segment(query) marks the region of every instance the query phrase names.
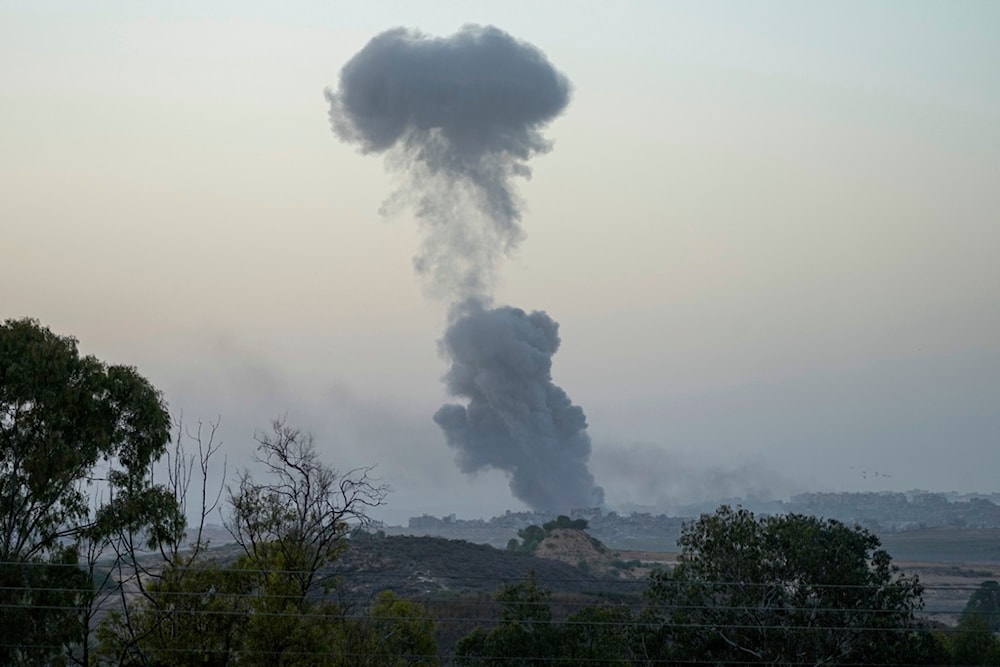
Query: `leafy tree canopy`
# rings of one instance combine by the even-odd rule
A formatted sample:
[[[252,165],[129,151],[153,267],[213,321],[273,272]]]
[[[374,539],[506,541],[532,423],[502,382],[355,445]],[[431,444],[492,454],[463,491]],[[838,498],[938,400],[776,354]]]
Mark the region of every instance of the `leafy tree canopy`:
[[[545,523],[540,527],[536,525],[530,525],[519,530],[517,535],[521,538],[521,542],[514,538],[508,541],[507,550],[512,551],[519,551],[531,554],[535,552],[542,540],[551,535],[552,531],[559,529],[586,530],[588,523],[585,519],[574,520],[565,515],[560,515],[555,519]]]
[[[565,515],[559,515],[556,519],[543,524],[543,528],[547,534],[556,529],[562,529],[585,530],[588,526],[587,520],[583,519],[578,519],[574,520]]]
[[[922,607],[922,588],[917,579],[900,574],[876,536],[860,527],[850,528],[837,521],[799,515],[757,517],[748,510],[726,506],[684,527],[679,542],[682,552],[675,570],[652,573],[646,615],[653,629],[647,641],[654,653],[663,656],[687,655],[715,661],[784,664],[801,663],[820,664],[859,660],[881,662],[898,659],[909,631],[915,628],[914,612]]]
[[[550,606],[551,592],[539,586],[533,572],[523,581],[503,588],[495,597],[501,604],[501,615],[500,624],[488,632],[479,626],[456,645],[455,663],[459,665],[503,665],[512,663],[526,665],[551,665],[560,655],[559,628],[553,624]]]
[[[126,528],[143,532],[152,541],[178,533],[177,527],[183,520],[170,493],[149,484],[148,466],[164,452],[170,436],[170,419],[160,393],[132,367],[104,364],[92,356],[80,356],[75,338],[56,335],[33,319],[7,320],[0,326],[0,564],[0,627],[19,639],[17,647],[0,646],[0,663],[35,662],[70,630],[75,591],[83,593],[76,566],[78,540],[85,536],[96,540]],[[103,505],[92,507],[92,496],[103,498]],[[45,591],[26,583],[46,581]],[[31,645],[49,646],[32,653]],[[100,484],[100,494],[92,494],[94,484]],[[56,592],[65,597],[53,601]]]
[[[107,484],[109,501],[102,509],[103,530],[115,529],[114,521],[138,521],[148,499],[144,497],[148,465],[163,453],[170,437],[170,418],[160,393],[132,367],[104,364],[92,356],[79,356],[76,339],[56,335],[32,319],[8,320],[0,327],[0,481],[0,556],[29,558],[56,547],[58,540],[97,525],[85,522],[89,508],[85,485],[100,480]],[[107,465],[101,473],[95,471],[99,463]]]
[[[990,631],[996,633],[1000,632],[1000,582],[989,580],[983,582],[977,590],[973,592],[963,612],[963,617],[978,617]]]
[[[525,580],[501,589],[495,597],[501,606],[500,623],[489,631],[479,626],[457,643],[454,664],[463,665],[499,666],[512,664],[556,667],[592,664],[609,666],[641,664],[640,658],[632,653],[634,619],[627,606],[580,607],[562,623],[554,621],[551,607],[552,593],[539,585],[532,572]]]

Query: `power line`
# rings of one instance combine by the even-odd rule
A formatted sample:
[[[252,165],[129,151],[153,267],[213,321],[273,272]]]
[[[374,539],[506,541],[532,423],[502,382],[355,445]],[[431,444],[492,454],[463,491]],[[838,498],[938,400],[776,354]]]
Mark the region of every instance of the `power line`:
[[[406,573],[381,572],[373,570],[349,569],[338,570],[325,568],[319,571],[291,569],[229,567],[216,563],[181,566],[170,564],[142,571],[160,570],[154,577],[161,577],[163,572],[199,572],[219,575],[242,574],[270,575],[277,573],[293,577],[302,576],[313,576],[322,580],[341,577],[388,579],[410,579],[423,576],[431,580],[486,581],[497,581],[502,578],[495,574],[424,574],[422,570]],[[788,585],[811,589],[870,590],[889,590],[909,588],[909,582],[845,584],[837,583],[791,582],[762,582],[730,580],[677,579],[659,579],[657,586],[685,586],[702,585],[720,587],[728,586],[746,588],[772,588]],[[553,584],[610,584],[622,586],[641,586],[649,583],[649,577],[630,579],[581,575],[577,576],[547,576],[538,580]],[[10,561],[0,561],[0,566],[56,568],[83,570],[78,564]],[[941,583],[933,585],[920,584],[924,590],[978,590],[979,585]],[[116,564],[97,568],[101,571],[124,569],[133,577],[139,574],[132,570],[132,563],[127,563],[120,567]]]

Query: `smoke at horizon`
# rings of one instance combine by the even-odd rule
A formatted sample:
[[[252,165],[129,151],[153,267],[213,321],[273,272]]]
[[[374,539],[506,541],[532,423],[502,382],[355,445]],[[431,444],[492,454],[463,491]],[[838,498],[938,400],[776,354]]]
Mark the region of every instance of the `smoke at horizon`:
[[[399,27],[377,35],[341,69],[338,91],[326,90],[332,129],[340,140],[357,145],[364,154],[384,154],[387,168],[403,177],[403,186],[389,197],[382,211],[399,206],[412,206],[423,232],[422,247],[413,264],[434,295],[450,299],[453,305],[441,349],[453,364],[444,379],[450,395],[467,400],[469,405],[445,404],[433,417],[443,430],[462,471],[468,473],[491,467],[506,472],[512,494],[537,510],[560,511],[603,503],[603,492],[587,469],[591,446],[584,414],[551,379],[551,358],[559,346],[558,324],[543,312],[526,313],[513,307],[490,308],[499,262],[515,250],[522,237],[520,202],[510,180],[531,177],[527,160],[552,148],[540,131],[567,107],[571,86],[538,49],[494,27],[466,26],[449,38],[434,38]]]
[[[585,415],[551,379],[551,357],[559,348],[558,324],[540,310],[528,314],[518,308],[502,307],[493,309],[470,308],[450,326],[442,343],[453,363],[444,380],[451,395],[468,399],[468,407],[449,403],[436,412],[433,420],[444,430],[449,445],[458,450],[457,462],[462,472],[473,473],[490,466],[508,471],[512,493],[535,509],[553,512],[604,504],[603,490],[595,485],[586,463],[592,450]]]

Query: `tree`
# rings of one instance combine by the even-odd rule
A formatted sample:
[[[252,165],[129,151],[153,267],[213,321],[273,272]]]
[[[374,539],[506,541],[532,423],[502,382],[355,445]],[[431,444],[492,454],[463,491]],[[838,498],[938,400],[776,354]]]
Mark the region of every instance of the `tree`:
[[[994,666],[1000,664],[1000,641],[989,628],[986,622],[983,618],[976,616],[962,615],[957,628],[952,634],[951,648],[953,664],[959,665]]]
[[[351,635],[350,650],[346,652],[344,664],[360,667],[435,667],[439,664],[437,644],[434,634],[435,623],[421,604],[400,598],[391,591],[383,591],[376,598],[368,613],[367,618],[349,620],[345,625],[352,626],[345,629],[345,634]]]
[[[837,521],[793,514],[758,518],[747,510],[725,506],[684,527],[679,542],[682,552],[675,570],[652,573],[644,615],[647,627],[642,650],[652,660],[680,656],[719,663],[842,664],[846,661],[891,664],[899,659],[906,663],[906,651],[918,628],[913,613],[922,607],[922,588],[916,577],[901,575],[874,535],[860,527],[850,528]]]
[[[29,561],[0,563],[0,665],[63,664],[59,657],[66,646],[73,646],[86,635],[78,612],[90,590],[90,582],[85,571],[77,566],[78,554],[76,548],[66,547],[52,552],[45,559],[37,558]]]
[[[541,542],[552,534],[556,529],[585,530],[588,526],[588,522],[584,519],[571,520],[567,515],[559,515],[557,519],[546,522],[542,526],[530,525],[517,531],[517,535],[522,539],[521,543],[515,538],[511,538],[505,547],[509,551],[518,551],[530,554],[534,554]]]
[[[513,538],[509,541],[507,546],[508,550],[517,550],[530,554],[534,553],[541,542],[546,536],[546,531],[542,527],[535,525],[530,525],[517,531],[517,535],[523,540],[520,544]]]
[[[1000,630],[1000,584],[994,580],[983,581],[971,596],[960,618],[958,627],[952,634],[951,646],[954,664],[969,665],[1000,665],[1000,637],[995,636]]]
[[[104,364],[92,356],[80,356],[75,338],[56,335],[33,319],[7,320],[0,327],[0,585],[0,625],[8,639],[0,644],[0,664],[41,663],[51,659],[65,644],[86,639],[86,627],[82,627],[80,607],[90,586],[76,565],[81,537],[97,539],[127,525],[143,530],[152,541],[182,519],[164,489],[150,483],[148,467],[163,454],[170,437],[170,418],[160,393],[132,367]],[[88,488],[96,485],[105,501],[92,508]]]
[[[257,462],[264,467],[269,481],[257,482],[247,470],[240,475],[237,488],[228,490],[231,515],[225,525],[244,553],[239,567],[257,573],[245,648],[253,660],[266,665],[324,664],[318,656],[332,655],[334,636],[331,629],[340,614],[335,604],[324,600],[333,582],[323,571],[345,550],[352,525],[369,525],[368,511],[382,503],[389,489],[372,476],[370,467],[341,472],[321,462],[310,435],[275,419],[271,433],[258,437]]]
[[[352,530],[357,536],[368,523],[367,510],[380,504],[388,490],[364,468],[342,474],[320,461],[310,436],[277,420],[269,434],[259,437],[257,460],[264,468],[267,478],[258,482],[247,470],[239,475],[237,488],[228,488],[226,525],[243,554],[225,564],[209,560],[201,530],[206,516],[219,500],[206,493],[210,457],[217,451],[214,424],[206,442],[201,439],[201,428],[187,438],[197,444],[197,453],[188,456],[180,445],[185,434],[180,424],[169,480],[180,505],[185,502],[192,475],[200,477],[201,516],[188,549],[163,549],[159,566],[149,567],[127,550],[123,559],[132,573],[123,574],[139,592],[122,601],[122,610],[110,613],[99,629],[101,664],[186,665],[305,665],[340,666],[357,663],[357,658],[369,650],[379,652],[380,660],[366,664],[387,665],[415,664],[408,657],[423,649],[418,632],[423,626],[409,603],[387,599],[372,609],[382,614],[375,618],[353,617],[329,595],[333,586],[328,567],[341,553]],[[394,649],[407,650],[402,659],[387,656]]]
[[[559,629],[552,621],[552,613],[550,607],[551,592],[538,586],[533,572],[523,581],[503,588],[495,597],[501,604],[500,624],[488,632],[479,626],[456,645],[455,662],[459,665],[504,665],[513,663],[527,665],[551,665],[560,657]]]
[[[501,589],[495,597],[501,605],[500,623],[489,631],[479,626],[457,643],[454,662],[459,665],[498,666],[516,664],[520,665],[569,666],[585,664],[608,665],[631,665],[634,618],[629,607],[617,605],[581,607],[563,623],[554,622],[551,607],[551,592],[539,586],[532,572],[525,580]]]
[[[588,521],[584,519],[579,519],[573,520],[568,516],[564,515],[560,515],[555,519],[545,523],[542,527],[546,534],[550,534],[553,530],[558,529],[586,530],[588,526]]]
[[[982,620],[991,633],[1000,633],[1000,583],[994,580],[988,580],[981,583],[979,587],[971,596],[963,612],[962,617],[977,617]]]
[[[178,562],[166,562],[163,569],[135,599],[128,600],[122,609],[112,609],[97,629],[98,646],[95,652],[98,664],[175,666],[198,665],[209,667],[231,665],[245,638],[246,625],[251,609],[252,577],[240,568],[195,560],[186,566]]]
[[[636,623],[631,610],[626,606],[616,605],[585,607],[568,618],[562,629],[560,641],[560,654],[565,665],[594,664],[610,666],[624,666],[636,664],[632,654],[633,633]]]
[[[117,604],[100,603],[95,606],[105,613],[97,632],[98,643],[94,654],[98,664],[229,665],[242,640],[242,632],[249,612],[250,578],[246,572],[204,558],[210,542],[204,536],[206,518],[219,507],[223,486],[210,493],[208,483],[212,462],[222,445],[216,438],[219,421],[211,423],[204,438],[204,426],[200,421],[192,432],[179,416],[173,447],[167,453],[167,486],[182,514],[193,518],[193,524],[176,526],[178,532],[160,543],[159,555],[136,551],[134,536],[126,529],[105,541],[103,551],[110,552]],[[189,506],[189,501],[196,498],[199,505]]]

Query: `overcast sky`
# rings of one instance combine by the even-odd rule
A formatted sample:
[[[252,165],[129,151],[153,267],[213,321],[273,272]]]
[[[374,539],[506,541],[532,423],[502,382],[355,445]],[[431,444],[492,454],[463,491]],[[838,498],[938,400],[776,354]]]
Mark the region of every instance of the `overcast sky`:
[[[1000,8],[996,2],[657,2],[552,4],[532,2],[41,2],[0,2],[0,318],[31,316],[107,362],[134,364],[189,421],[220,419],[231,468],[247,464],[255,432],[279,414],[314,433],[326,460],[344,469],[372,463],[394,492],[379,516],[397,523],[424,512],[471,517],[521,509],[500,472],[463,476],[431,415],[446,398],[440,380],[448,365],[437,353],[449,304],[432,296],[412,268],[421,240],[411,212],[378,213],[397,183],[381,161],[337,140],[330,128],[323,89],[337,86],[339,69],[376,34],[399,25],[446,37],[467,23],[494,25],[538,47],[573,84],[571,105],[545,130],[555,149],[532,161],[533,179],[519,182],[526,238],[500,271],[496,302],[545,311],[560,324],[562,347],[553,360],[553,378],[586,413],[593,442],[591,469],[611,505],[660,505],[728,495],[826,490],[997,490],[1000,449]]]

